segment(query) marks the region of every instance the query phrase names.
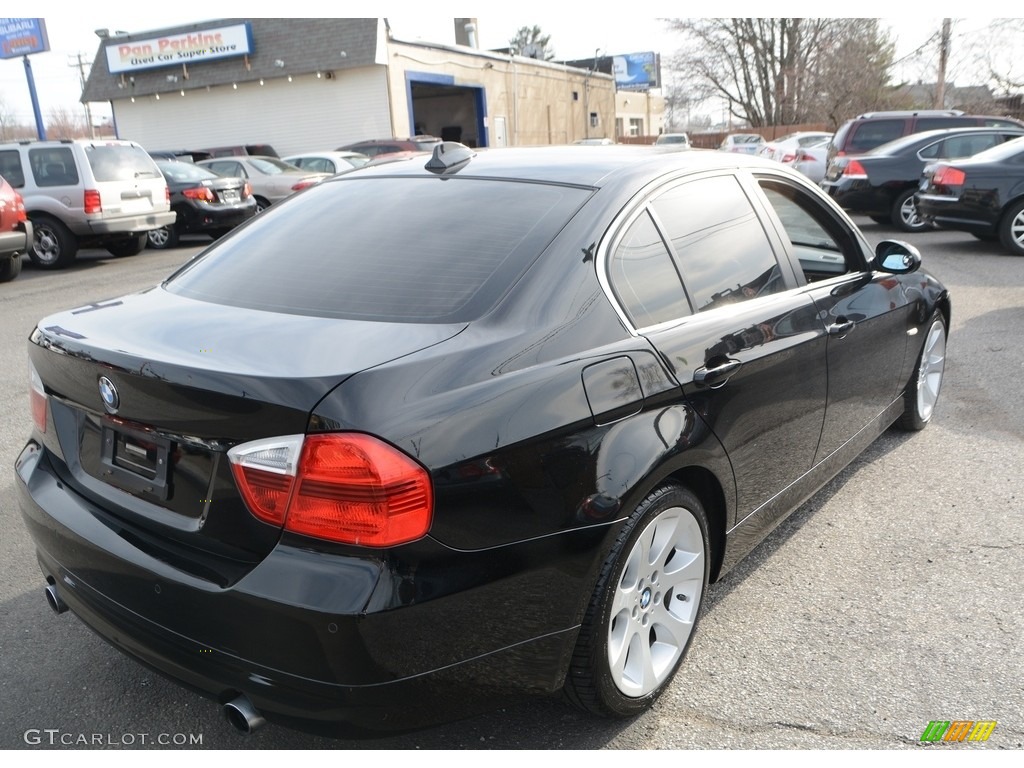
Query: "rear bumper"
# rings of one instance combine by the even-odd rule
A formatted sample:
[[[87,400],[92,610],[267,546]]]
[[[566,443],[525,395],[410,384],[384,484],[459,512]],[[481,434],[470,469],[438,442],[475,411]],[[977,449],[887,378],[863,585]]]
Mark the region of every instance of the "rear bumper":
[[[836,181],[821,180],[820,186],[835,202],[848,211],[870,215],[889,215],[894,198],[892,191],[887,188],[873,186],[866,178],[847,178],[843,177]]]
[[[204,233],[233,228],[243,223],[256,215],[257,207],[255,199],[251,199],[249,203],[230,206],[211,206],[203,204],[192,206],[181,206],[176,208],[177,217],[177,226],[182,233]]]
[[[103,220],[92,220],[88,222],[90,232],[95,235],[113,235],[148,232],[148,231],[175,223],[176,215],[173,211],[115,218]]]
[[[984,236],[996,234],[999,218],[999,211],[987,205],[972,205],[954,197],[918,193],[915,197],[915,203],[920,217],[943,228],[971,232]]]
[[[544,695],[560,690],[579,628],[552,605],[567,584],[551,584],[552,575],[579,570],[570,557],[555,563],[543,553],[526,553],[521,545],[479,555],[444,550],[430,541],[435,561],[421,560],[405,573],[389,569],[381,558],[331,554],[282,543],[236,584],[223,588],[180,570],[147,548],[145,540],[59,481],[43,448],[31,441],[16,461],[17,488],[23,518],[34,541],[43,576],[77,617],[111,644],[155,670],[222,704],[244,693],[267,719],[309,731],[352,734],[408,730],[478,713],[524,695]],[[439,591],[438,599],[415,594],[425,586],[414,582],[419,570],[426,574],[426,588]],[[466,583],[453,591],[429,579],[449,575]],[[562,545],[572,551],[583,543],[579,540]],[[529,607],[530,594],[536,594],[538,605]],[[392,604],[404,592],[406,605]],[[519,632],[521,639],[512,643],[510,631]]]
[[[31,222],[27,221],[22,223],[22,226],[17,230],[12,231],[0,232],[0,258],[24,254],[31,245],[33,240],[34,234]]]

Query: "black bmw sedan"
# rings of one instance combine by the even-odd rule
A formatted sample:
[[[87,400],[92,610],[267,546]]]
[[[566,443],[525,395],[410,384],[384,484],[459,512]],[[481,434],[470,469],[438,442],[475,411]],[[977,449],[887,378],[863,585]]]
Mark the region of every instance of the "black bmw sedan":
[[[916,197],[918,209],[924,219],[944,229],[965,231],[984,241],[999,241],[1008,252],[1015,255],[1024,255],[1024,137],[990,149],[971,158],[932,164],[926,167],[921,179],[920,191]]]
[[[177,217],[174,223],[148,233],[148,247],[156,249],[174,248],[183,234],[202,234],[217,238],[256,215],[258,206],[248,181],[235,177],[224,177],[188,161],[167,159],[155,159],[167,182],[171,206]]]
[[[33,431],[15,464],[20,506],[37,551],[47,601],[58,614],[69,610],[120,650],[219,702],[231,723],[247,732],[267,719],[308,730],[354,733],[411,729],[493,707],[513,696],[557,695],[596,715],[626,717],[646,710],[669,685],[692,640],[707,590],[786,517],[891,425],[918,431],[932,419],[943,375],[951,298],[910,245],[886,240],[873,252],[845,213],[798,173],[772,161],[721,152],[660,153],[641,146],[479,150],[445,142],[426,154],[329,179],[276,205],[149,290],[42,318],[28,340]]]
[[[902,231],[911,232],[927,229],[931,224],[922,219],[915,207],[914,201],[923,169],[927,163],[943,159],[968,157],[1007,141],[1024,135],[1024,128],[1000,127],[962,127],[926,131],[891,141],[863,154],[834,157],[831,162],[821,183],[821,188],[846,210],[867,215],[878,223],[889,224]]]

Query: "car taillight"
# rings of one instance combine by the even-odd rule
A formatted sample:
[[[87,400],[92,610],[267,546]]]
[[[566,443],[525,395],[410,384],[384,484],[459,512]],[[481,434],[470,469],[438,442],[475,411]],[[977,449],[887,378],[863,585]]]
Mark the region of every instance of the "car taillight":
[[[862,164],[855,160],[851,160],[843,170],[843,175],[850,176],[859,176],[866,177],[867,175],[866,171]]]
[[[949,187],[956,186],[963,186],[966,179],[966,173],[958,168],[947,166],[942,166],[933,174],[933,183],[937,186],[945,186]]]
[[[321,539],[370,547],[394,546],[421,538],[430,529],[433,507],[432,483],[426,470],[404,453],[372,436],[360,433],[331,433],[304,436],[296,435],[249,442],[232,448],[228,455],[236,482],[246,504],[255,517],[289,531]]]
[[[291,187],[292,191],[298,191],[314,185],[318,183],[320,179],[306,179],[296,183]]]
[[[46,433],[47,421],[47,396],[40,377],[30,360],[29,362],[30,406],[33,421],[37,429],[42,433]]]
[[[197,187],[183,190],[182,193],[185,198],[211,203],[215,201],[215,196],[209,188],[205,187]]]
[[[22,195],[16,191],[14,193],[14,202],[16,214],[16,218],[18,222],[25,222],[28,220],[27,213]]]
[[[100,194],[98,190],[85,190],[84,195],[84,210],[86,214],[102,213],[102,206]]]
[[[171,193],[169,187],[165,186],[165,200],[169,205],[170,203],[171,197]]]
[[[250,183],[246,181],[243,186],[242,197],[243,199],[251,197],[253,195],[253,191]]]
[[[797,156],[793,153],[785,153],[780,161],[784,164],[787,164],[792,162]]]

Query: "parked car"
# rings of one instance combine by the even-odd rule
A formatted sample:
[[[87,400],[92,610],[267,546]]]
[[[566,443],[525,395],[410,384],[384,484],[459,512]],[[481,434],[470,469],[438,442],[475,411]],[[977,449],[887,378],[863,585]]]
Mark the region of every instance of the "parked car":
[[[323,151],[298,155],[293,155],[283,158],[284,161],[309,172],[334,174],[362,167],[372,159],[368,156],[357,152],[337,151]]]
[[[797,149],[793,160],[788,164],[814,182],[819,183],[824,177],[826,170],[826,161],[829,139],[822,139],[821,141]]]
[[[564,694],[585,712],[628,718],[649,708],[670,683],[693,638],[707,591],[804,500],[854,460],[890,424],[917,431],[932,420],[943,375],[951,297],[908,244],[884,240],[873,250],[847,215],[803,177],[780,163],[714,152],[653,153],[645,146],[471,149],[446,146],[426,156],[335,176],[269,209],[152,288],[106,304],[102,312],[62,311],[39,321],[28,340],[32,433],[16,464],[15,492],[37,553],[48,603],[58,613],[69,610],[118,648],[220,702],[230,722],[247,732],[266,719],[312,729],[406,730],[499,705],[509,696]]]
[[[72,262],[80,247],[102,247],[115,256],[132,256],[145,249],[148,231],[173,223],[175,215],[170,209],[168,187],[154,161],[141,146],[133,142],[109,139],[83,140],[30,141],[0,144],[0,172],[22,196],[28,217],[33,226],[33,242],[28,254],[33,263],[43,269],[63,268]]]
[[[931,225],[919,216],[914,201],[926,163],[937,159],[967,157],[1016,137],[1024,135],[1024,127],[1006,128],[963,127],[928,131],[914,134],[882,145],[864,154],[836,157],[829,166],[825,177],[821,182],[822,188],[846,210],[867,215],[877,222],[891,225],[903,231],[912,232],[927,229]]]
[[[0,175],[0,283],[13,280],[20,274],[22,263],[22,256],[31,244],[33,238],[31,222],[29,222],[22,197],[7,181],[4,177]]]
[[[801,148],[810,146],[831,138],[832,133],[817,131],[805,131],[792,133],[772,141],[767,142],[757,151],[760,156],[785,164],[789,164],[795,159],[797,151]]]
[[[1018,138],[993,147],[970,158],[935,162],[924,169],[916,204],[922,218],[944,229],[964,231],[983,241],[999,241],[1011,254],[1024,255],[1024,138]]]
[[[691,144],[687,133],[662,133],[655,140],[655,146],[661,147],[665,147],[673,149],[681,149],[690,148]]]
[[[187,162],[197,162],[200,160],[208,159],[213,156],[209,152],[197,150],[147,150],[148,154],[155,160],[183,160]]]
[[[886,143],[911,134],[937,129],[974,126],[981,127],[1022,127],[1024,123],[1006,117],[979,115],[968,115],[959,110],[898,110],[865,113],[845,122],[835,133],[829,148],[828,164],[837,156],[864,153]]]
[[[249,156],[233,156],[200,161],[196,164],[223,176],[243,178],[248,181],[257,204],[257,211],[261,211],[296,192],[311,186],[331,176],[325,173],[312,173],[273,157]]]
[[[155,249],[174,248],[182,234],[206,234],[216,239],[257,214],[257,203],[248,181],[240,178],[224,177],[207,168],[181,160],[157,160],[157,164],[166,179],[171,197],[171,207],[177,217],[174,223],[148,233],[148,246]]]
[[[257,156],[278,158],[279,156],[276,150],[269,144],[247,144],[243,145],[233,145],[207,148],[198,150],[196,154],[202,154],[208,157]]]
[[[605,137],[601,137],[599,138],[587,138],[579,139],[573,142],[574,145],[598,145],[603,146],[616,144],[612,139]]]
[[[754,155],[758,153],[765,143],[765,139],[759,134],[738,133],[727,135],[722,141],[718,150],[729,152]]]
[[[337,151],[346,151],[357,152],[374,158],[380,155],[402,152],[432,151],[434,147],[442,142],[441,138],[425,134],[407,138],[391,138],[368,140],[346,145],[337,148]]]

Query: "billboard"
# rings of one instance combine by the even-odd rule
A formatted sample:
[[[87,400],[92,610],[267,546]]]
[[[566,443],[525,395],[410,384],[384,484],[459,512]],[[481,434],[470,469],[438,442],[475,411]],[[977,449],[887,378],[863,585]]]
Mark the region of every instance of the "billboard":
[[[49,44],[44,20],[39,18],[0,18],[0,59],[12,58],[34,53],[49,51]]]
[[[638,53],[614,56],[612,71],[615,81],[617,90],[646,90],[659,87],[659,81],[658,60],[656,54],[652,52]]]
[[[105,51],[109,72],[114,74],[167,66],[188,64],[250,54],[254,48],[250,22],[187,33],[181,33],[140,40],[114,42],[105,46]]]

